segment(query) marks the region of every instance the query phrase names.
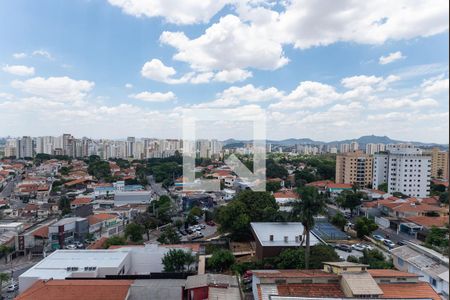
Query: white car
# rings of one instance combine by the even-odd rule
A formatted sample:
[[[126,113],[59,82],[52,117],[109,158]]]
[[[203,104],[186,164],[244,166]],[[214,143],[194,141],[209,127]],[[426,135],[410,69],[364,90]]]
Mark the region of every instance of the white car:
[[[12,283],[6,288],[7,292],[13,292],[17,290],[18,290],[19,286],[18,287],[18,283]]]
[[[354,250],[360,251],[364,251],[366,248],[364,244],[353,244],[352,247]]]
[[[76,245],[72,244],[68,244],[70,245],[66,245],[65,248],[66,249],[70,250],[74,250],[77,249]]]

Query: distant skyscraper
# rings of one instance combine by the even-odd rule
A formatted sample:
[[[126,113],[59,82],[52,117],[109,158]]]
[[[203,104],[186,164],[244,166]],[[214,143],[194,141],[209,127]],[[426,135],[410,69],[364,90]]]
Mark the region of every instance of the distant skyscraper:
[[[409,145],[389,145],[387,148],[387,153],[379,153],[374,155],[373,172],[373,187],[375,188],[384,183],[388,183],[388,193],[400,192],[411,197],[427,197],[430,192],[431,164],[431,156],[423,155],[422,150]]]

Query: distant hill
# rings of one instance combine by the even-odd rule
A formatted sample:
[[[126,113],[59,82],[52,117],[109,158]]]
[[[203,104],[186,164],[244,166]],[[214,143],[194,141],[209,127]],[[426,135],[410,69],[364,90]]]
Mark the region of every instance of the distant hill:
[[[356,139],[338,140],[330,142],[317,141],[307,138],[301,138],[297,139],[293,138],[281,140],[267,140],[267,143],[274,145],[278,145],[283,147],[287,147],[292,146],[297,144],[322,145],[334,145],[347,144],[356,141],[362,147],[370,143],[392,144],[401,143],[410,143],[416,146],[421,147],[439,147],[443,149],[448,149],[448,144],[427,143],[415,141],[406,141],[396,140],[392,139],[387,136],[366,135],[368,136],[362,136]],[[226,148],[231,148],[242,147],[245,143],[252,142],[247,140],[241,140],[229,139],[224,141],[223,141]]]

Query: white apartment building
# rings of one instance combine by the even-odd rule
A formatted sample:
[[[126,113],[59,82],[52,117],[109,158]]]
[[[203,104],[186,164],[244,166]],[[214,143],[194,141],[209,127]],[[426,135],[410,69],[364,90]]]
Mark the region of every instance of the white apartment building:
[[[372,143],[368,143],[367,145],[366,143],[366,154],[371,155],[373,155],[379,152],[385,151],[386,149],[386,145],[384,144],[379,143],[379,144]]]
[[[381,184],[388,183],[388,193],[400,192],[411,197],[427,197],[430,191],[431,169],[431,156],[422,155],[422,150],[409,145],[388,145],[386,153],[379,153],[374,155],[373,170],[373,187],[376,188]]]
[[[358,151],[359,150],[359,146],[358,142],[354,141],[352,143],[351,141],[350,148],[350,152]]]
[[[345,153],[350,152],[350,144],[340,144],[340,153]]]

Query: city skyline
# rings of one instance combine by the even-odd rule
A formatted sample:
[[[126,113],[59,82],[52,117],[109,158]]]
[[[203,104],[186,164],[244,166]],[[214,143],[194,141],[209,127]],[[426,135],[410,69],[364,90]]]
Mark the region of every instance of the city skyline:
[[[268,124],[267,136],[271,139],[306,137],[324,141],[342,139],[368,134],[387,135],[397,139],[448,143],[448,1],[418,1],[413,7],[408,1],[359,3],[340,2],[326,8],[312,1],[188,1],[179,6],[173,1],[154,0],[144,4],[137,0],[73,1],[57,7],[51,1],[32,2],[21,0],[1,4],[0,15],[4,25],[0,29],[0,38],[3,42],[0,51],[0,117],[7,126],[0,127],[0,135],[31,136],[57,135],[67,131],[77,136],[86,136],[115,138],[129,136],[181,137],[181,117],[184,109],[201,108],[230,109],[236,113],[250,115],[265,110]],[[231,137],[241,139],[240,132],[230,133],[232,126],[215,129],[214,137],[221,140]]]

